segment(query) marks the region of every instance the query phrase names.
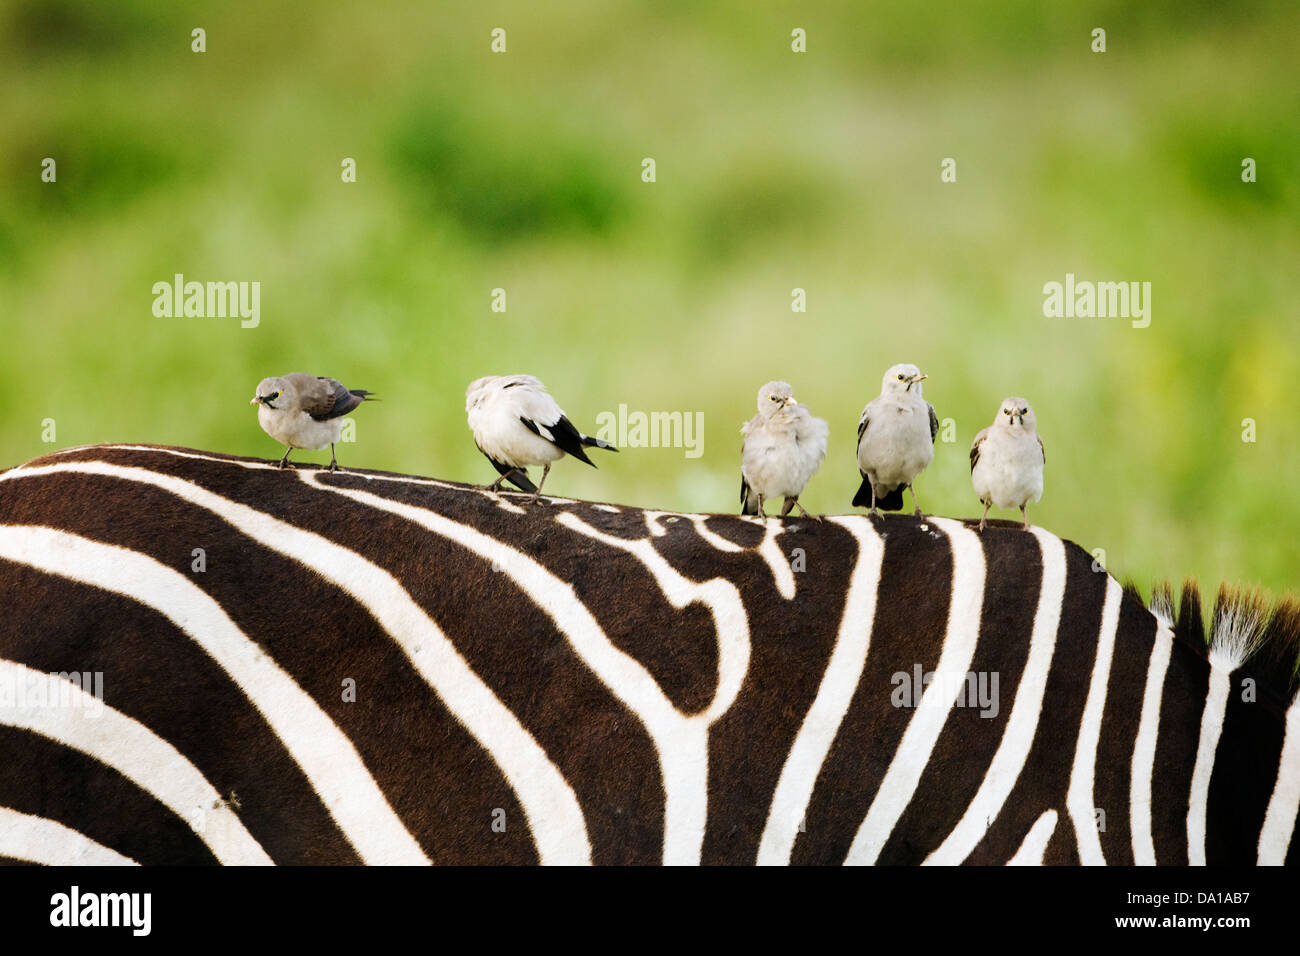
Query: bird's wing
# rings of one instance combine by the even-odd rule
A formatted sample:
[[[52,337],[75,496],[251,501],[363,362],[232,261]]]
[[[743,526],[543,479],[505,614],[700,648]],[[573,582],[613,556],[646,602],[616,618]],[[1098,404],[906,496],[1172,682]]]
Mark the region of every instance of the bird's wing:
[[[330,378],[313,376],[302,373],[292,373],[286,377],[293,385],[298,395],[300,408],[318,422],[342,416],[353,410],[365,400],[369,393],[364,390],[350,391],[338,381]]]
[[[970,464],[972,472],[979,459],[981,444],[989,434],[990,428],[986,427],[977,434],[972,445],[970,453]]]
[[[933,406],[927,402],[927,407],[929,415],[929,420],[932,445],[935,441],[939,426],[937,415]]]
[[[1042,440],[1040,436],[1036,436],[1040,447],[1040,452],[1043,458],[1043,462],[1045,465],[1045,449]]]
[[[583,447],[583,436],[563,414],[554,422],[548,425],[540,423],[521,415],[520,420],[529,430],[555,445],[566,453],[596,468],[596,466],[586,454]]]
[[[864,434],[870,423],[870,419],[871,403],[868,403],[864,408],[860,418],[858,429],[858,445],[860,446]]]

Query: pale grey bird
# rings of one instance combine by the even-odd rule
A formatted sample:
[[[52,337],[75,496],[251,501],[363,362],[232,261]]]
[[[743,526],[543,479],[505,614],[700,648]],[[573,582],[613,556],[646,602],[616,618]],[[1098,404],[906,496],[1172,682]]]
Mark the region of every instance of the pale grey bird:
[[[972,487],[985,508],[978,529],[984,530],[990,504],[1002,508],[1020,508],[1024,530],[1031,529],[1027,517],[1027,506],[1040,500],[1043,490],[1045,451],[1041,438],[1036,431],[1036,419],[1032,408],[1024,398],[1009,397],[1004,399],[993,424],[976,435],[970,454]]]
[[[812,416],[807,407],[794,400],[791,386],[785,382],[773,380],[760,388],[757,399],[758,414],[740,428],[744,438],[742,449],[742,480],[740,496],[743,514],[765,516],[764,501],[773,498],[785,498],[781,516],[786,516],[795,505],[803,515],[811,517],[798,498],[823,461],[827,446],[828,426],[826,421]]]
[[[342,417],[366,401],[376,400],[370,391],[362,389],[350,390],[334,379],[301,373],[291,373],[284,376],[263,379],[258,386],[250,405],[258,405],[258,422],[268,435],[286,446],[286,451],[279,463],[280,468],[293,467],[287,460],[292,449],[320,450],[329,445],[331,449],[330,471],[338,470],[334,446],[339,440],[342,429]]]
[[[605,441],[585,435],[576,429],[540,381],[529,375],[485,376],[470,383],[466,395],[467,418],[477,446],[499,472],[499,478],[487,488],[496,492],[506,479],[524,491],[533,491],[532,502],[537,502],[552,463],[567,454],[595,467],[583,448],[596,447],[617,452],[617,448]],[[525,469],[540,464],[544,469],[541,481],[534,487]]]
[[[911,489],[917,518],[922,514],[912,482],[932,462],[938,421],[934,408],[923,399],[921,381],[927,378],[914,364],[899,364],[891,367],[882,378],[881,394],[866,405],[859,421],[857,458],[863,481],[852,502],[856,506],[869,506],[872,514],[878,514],[877,508],[900,510],[904,507],[903,487]]]

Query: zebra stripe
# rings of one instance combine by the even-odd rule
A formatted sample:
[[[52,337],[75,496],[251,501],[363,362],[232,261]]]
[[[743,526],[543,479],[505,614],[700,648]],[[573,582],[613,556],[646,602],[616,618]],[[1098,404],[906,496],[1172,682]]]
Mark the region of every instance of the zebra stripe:
[[[129,866],[138,864],[134,861],[53,820],[0,807],[0,857],[51,866]]]
[[[874,800],[851,845],[845,864],[870,865],[875,863],[883,846],[912,797],[962,685],[957,679],[944,684],[945,696],[932,692],[923,694]],[[965,676],[970,667],[978,637],[985,573],[984,555],[979,538],[970,530],[956,521],[932,517],[927,520],[946,534],[952,546],[954,569],[948,628],[936,674]]]
[[[925,863],[954,865],[964,862],[987,830],[984,821],[997,816],[1010,795],[1029,755],[1041,713],[1043,699],[1055,647],[1066,583],[1066,563],[1063,542],[1034,526],[1032,531],[1038,543],[1043,560],[1043,577],[1025,671],[1017,691],[1009,721],[998,750],[975,798],[964,816],[942,845],[926,859]],[[1050,829],[1056,828],[1054,814]]]
[[[62,453],[0,475],[0,585],[22,568],[70,583],[43,599],[13,590],[14,623],[0,623],[0,658],[13,673],[37,673],[48,648],[21,637],[95,587],[135,602],[178,630],[151,639],[190,639],[266,719],[264,748],[278,745],[306,775],[293,801],[317,800],[362,860],[537,859],[543,862],[1044,862],[1167,861],[1171,853],[1207,863],[1243,851],[1237,830],[1248,820],[1251,859],[1284,862],[1300,804],[1300,731],[1294,703],[1268,726],[1267,709],[1229,709],[1228,679],[1254,651],[1259,622],[1235,617],[1205,658],[1166,620],[1154,617],[1078,549],[1040,529],[1025,535],[997,522],[982,536],[952,519],[837,517],[819,523],[653,512],[549,498],[550,506],[524,509],[503,497],[443,481],[367,473],[279,472],[268,464],[169,449],[101,446]],[[269,860],[311,859],[319,828],[284,835],[277,787],[228,802],[229,775],[192,735],[179,750],[121,699],[112,714],[143,738],[131,760],[102,761],[180,818],[206,804]],[[294,618],[264,608],[287,601],[325,649],[348,654],[350,635],[331,632],[346,619],[370,680],[371,719],[401,712],[415,686],[441,706],[371,730],[349,711],[322,706],[345,667],[281,631]],[[82,837],[76,852],[145,861],[113,827],[83,833],[71,806],[35,810],[25,778],[0,770],[0,803],[11,839],[61,827]],[[959,704],[960,681],[930,686],[909,709],[889,706],[889,673],[933,662],[936,674],[999,671],[1014,696],[1007,711],[979,717]],[[223,559],[226,577],[183,574],[174,568],[175,526],[192,521]],[[526,835],[484,838],[464,817],[515,798]],[[455,775],[430,781],[441,791],[472,794],[424,811],[422,746]],[[137,665],[84,623],[76,624],[134,695]],[[77,729],[41,738],[102,760]],[[198,836],[222,862],[233,856],[210,822]],[[1105,805],[1122,825],[1099,834],[1093,804]],[[1241,773],[1277,760],[1266,781]],[[791,566],[793,547],[804,550],[808,568]],[[195,698],[195,713],[229,704]],[[0,733],[0,749],[22,744]]]
[[[496,759],[525,806],[544,863],[590,862],[590,849],[575,795],[529,734],[464,664],[458,653],[394,578],[358,555],[315,535],[175,478],[137,468],[92,462],[54,465],[0,474],[0,480],[68,472],[102,475],[153,485],[214,513],[251,538],[293,558],[354,595],[392,635],[414,635],[398,639],[411,662]],[[312,702],[303,699],[292,720],[283,719],[277,707],[263,710],[312,778],[326,783],[322,797],[350,840],[367,861],[406,864],[429,861],[388,804],[349,742]],[[226,668],[239,660],[217,652],[220,643],[204,643]],[[267,696],[278,702],[291,694],[287,687],[267,688]],[[222,614],[199,627],[223,629],[230,621]],[[327,753],[312,745],[318,734],[334,741]],[[345,760],[341,773],[332,762]],[[243,635],[226,635],[234,641]]]
[[[1174,636],[1168,621],[1160,620],[1149,664],[1136,743],[1133,753],[1131,779],[1130,824],[1135,865],[1156,865],[1156,854],[1152,834],[1152,784],[1164,683],[1173,649]]]
[[[1300,812],[1300,773],[1294,770],[1300,766],[1300,699],[1287,710],[1284,742],[1277,778],[1270,797],[1264,823],[1261,829],[1258,850],[1258,864],[1263,865],[1282,865],[1285,861],[1287,848],[1291,844],[1297,817]],[[1288,775],[1287,768],[1293,771]]]
[[[861,679],[862,670],[870,648],[871,630],[885,544],[873,528],[851,520],[832,518],[853,535],[859,549],[841,619],[839,636],[813,703],[803,721],[781,773],[759,847],[757,862],[763,865],[788,865],[800,825],[805,816],[815,783]]]
[[[1044,854],[1058,822],[1058,813],[1054,810],[1048,810],[1043,813],[1027,833],[1023,842],[1008,862],[1007,866],[1041,866],[1044,862]]]
[[[1215,757],[1223,727],[1230,685],[1230,672],[1211,654],[1210,690],[1202,716],[1199,741],[1192,779],[1190,802],[1187,818],[1187,833],[1189,853],[1189,865],[1202,866],[1206,865],[1206,817],[1211,777]]]
[[[1108,578],[1097,653],[1092,673],[1067,793],[1067,809],[1075,830],[1081,862],[1087,865],[1105,864],[1096,823],[1093,797],[1095,786],[1096,756],[1119,617],[1121,590],[1117,582]]]
[[[271,862],[264,851],[221,799],[217,791],[182,754],[147,728],[95,699],[70,683],[66,692],[72,699],[72,707],[29,706],[0,708],[0,722],[44,736],[88,755],[132,779],[180,817],[191,821],[199,808],[212,808],[199,836],[221,862],[236,865],[259,865]],[[0,659],[0,679],[14,686],[46,676],[20,664]],[[8,558],[13,541],[12,528],[0,529],[0,553]],[[98,713],[93,717],[87,716],[93,707]]]

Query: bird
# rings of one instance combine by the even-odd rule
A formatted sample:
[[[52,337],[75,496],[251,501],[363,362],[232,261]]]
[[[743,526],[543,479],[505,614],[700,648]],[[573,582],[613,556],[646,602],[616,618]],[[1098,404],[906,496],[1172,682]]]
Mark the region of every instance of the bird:
[[[742,515],[757,515],[765,518],[764,501],[769,498],[784,497],[781,516],[785,517],[795,505],[803,515],[811,517],[798,498],[825,458],[829,425],[826,421],[812,416],[807,406],[797,403],[787,382],[772,381],[759,388],[757,399],[758,413],[742,427],[742,478],[740,496]]]
[[[486,490],[497,491],[506,479],[523,491],[533,493],[530,503],[537,502],[552,463],[568,454],[596,468],[583,449],[593,447],[618,452],[618,448],[603,440],[587,436],[576,429],[540,380],[530,375],[484,376],[469,384],[466,394],[467,419],[477,447],[499,472],[499,477]],[[541,480],[535,487],[527,475],[527,466],[542,465],[544,469]]]
[[[1015,507],[1021,510],[1024,531],[1030,530],[1027,514],[1027,506],[1040,500],[1043,490],[1043,475],[1045,464],[1045,451],[1041,437],[1036,433],[1036,420],[1032,407],[1023,397],[1009,397],[1004,399],[992,425],[981,430],[975,437],[970,454],[972,486],[984,507],[978,530],[984,530],[990,505],[1005,508]]]
[[[268,435],[286,446],[286,451],[279,463],[278,468],[293,467],[287,460],[294,447],[309,450],[321,450],[328,444],[331,449],[330,471],[338,471],[334,444],[339,441],[342,429],[342,417],[364,402],[377,400],[372,392],[364,389],[350,390],[334,379],[301,373],[291,373],[285,376],[265,378],[258,385],[250,405],[258,405],[258,422]]]
[[[857,457],[862,483],[852,502],[853,506],[869,506],[872,514],[878,514],[878,507],[887,510],[901,510],[904,506],[902,487],[911,488],[917,517],[923,516],[913,485],[916,476],[928,466],[933,458],[938,421],[934,408],[922,396],[921,382],[928,377],[913,364],[898,364],[889,368],[882,378],[881,394],[866,405],[861,415],[858,427]]]

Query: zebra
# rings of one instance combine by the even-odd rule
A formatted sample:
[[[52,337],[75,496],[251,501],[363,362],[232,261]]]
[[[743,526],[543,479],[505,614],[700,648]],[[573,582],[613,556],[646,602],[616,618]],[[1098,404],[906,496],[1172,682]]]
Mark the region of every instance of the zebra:
[[[162,446],[102,445],[67,449],[0,473],[0,859],[42,863],[233,864],[1109,864],[1296,863],[1300,780],[1300,708],[1294,696],[1300,605],[1286,600],[1270,610],[1256,593],[1222,589],[1207,634],[1195,585],[1155,590],[1150,609],[1076,544],[1002,520],[977,535],[970,519],[844,516],[769,522],[550,498],[551,509],[523,509],[516,494],[375,471],[280,470],[267,461]],[[896,703],[899,677],[918,672],[999,676],[997,714],[963,705],[963,681],[930,681],[906,707]],[[12,689],[46,674],[84,708],[16,698]],[[72,680],[71,674],[102,675],[102,693]]]

